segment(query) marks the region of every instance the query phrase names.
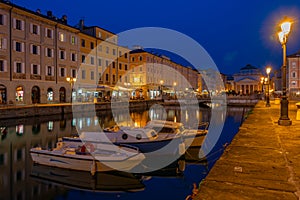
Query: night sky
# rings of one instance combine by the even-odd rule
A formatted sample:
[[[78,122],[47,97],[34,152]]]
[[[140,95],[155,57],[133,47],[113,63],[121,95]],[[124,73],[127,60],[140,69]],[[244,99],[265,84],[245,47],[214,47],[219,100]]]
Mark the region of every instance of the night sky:
[[[238,72],[240,68],[248,64],[264,69],[266,65],[270,64],[274,69],[279,69],[282,63],[282,50],[276,34],[278,30],[276,25],[284,16],[288,16],[294,19],[292,30],[288,40],[287,49],[287,54],[292,54],[300,50],[300,32],[299,28],[300,4],[300,0],[253,0],[249,1],[233,0],[221,1],[223,0],[212,0],[208,1],[198,0],[191,1],[187,0],[174,0],[170,1],[162,0],[141,1],[133,0],[114,1],[108,0],[104,1],[100,0],[13,0],[12,2],[18,5],[34,11],[38,8],[45,14],[48,10],[52,10],[55,16],[60,17],[65,14],[68,16],[68,23],[73,26],[77,24],[82,17],[85,21],[85,25],[90,26],[96,25],[115,33],[119,33],[130,29],[142,27],[161,27],[175,30],[187,35],[197,41],[210,55],[221,72],[227,74]]]

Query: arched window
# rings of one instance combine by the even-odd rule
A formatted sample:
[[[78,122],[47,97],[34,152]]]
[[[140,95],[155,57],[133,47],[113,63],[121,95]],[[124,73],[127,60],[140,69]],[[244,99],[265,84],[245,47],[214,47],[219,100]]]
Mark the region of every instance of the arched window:
[[[32,101],[33,104],[40,103],[40,88],[38,86],[34,86],[32,89],[31,95]]]
[[[0,104],[6,104],[7,100],[6,97],[7,99],[7,94],[6,93],[7,91],[5,86],[1,84],[0,85]]]

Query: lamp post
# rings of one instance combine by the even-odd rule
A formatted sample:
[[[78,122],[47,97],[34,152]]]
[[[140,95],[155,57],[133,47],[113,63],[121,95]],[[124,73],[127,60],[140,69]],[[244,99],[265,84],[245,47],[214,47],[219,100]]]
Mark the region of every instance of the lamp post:
[[[271,67],[268,67],[266,68],[267,78],[266,82],[267,86],[267,94],[266,103],[266,107],[270,107],[270,91],[269,93],[270,89],[270,77]]]
[[[178,97],[176,95],[176,90],[177,82],[173,82],[174,90],[174,98]]]
[[[280,117],[278,121],[278,124],[284,126],[288,126],[292,124],[292,121],[289,119],[288,114],[288,103],[286,92],[286,46],[288,35],[290,31],[291,27],[291,22],[286,21],[281,24],[281,32],[278,33],[280,43],[282,44],[283,53],[283,57],[282,76],[282,91],[283,93],[280,104],[281,109],[280,110]]]
[[[72,102],[73,88],[74,83],[76,82],[76,78],[71,77],[67,77],[66,80],[70,83],[71,87],[71,102]]]
[[[164,81],[162,80],[160,80],[160,87],[161,97],[164,98],[162,97],[163,93],[163,87]]]

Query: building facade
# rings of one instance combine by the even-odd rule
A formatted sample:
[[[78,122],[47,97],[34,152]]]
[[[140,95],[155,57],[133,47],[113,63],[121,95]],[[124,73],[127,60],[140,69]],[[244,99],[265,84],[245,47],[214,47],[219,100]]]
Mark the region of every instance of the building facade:
[[[287,91],[288,91],[290,96],[300,96],[300,51],[299,51],[294,54],[287,56]]]
[[[55,18],[50,11],[46,15],[42,15],[39,11],[35,12],[25,9],[9,3],[0,2],[0,39],[1,43],[0,58],[0,83],[1,103],[29,104],[57,102],[66,102],[71,89],[70,84],[66,81],[66,77],[72,74],[72,71],[77,69],[78,65],[77,60],[72,60],[72,55],[79,55],[79,49],[77,39],[78,29],[67,25],[67,17],[64,16],[60,19]]]
[[[132,91],[131,96],[138,98],[147,98],[152,99],[161,97],[162,93],[166,95],[171,96],[186,95],[187,92],[193,92],[202,87],[203,86],[199,86],[199,72],[189,67],[183,66],[177,63],[173,62],[170,58],[145,51],[140,46],[130,52],[130,69],[129,76],[130,88]]]
[[[234,74],[233,77],[234,77],[235,89],[236,92],[242,95],[248,95],[256,93],[260,91],[262,91],[263,88],[261,82],[261,77],[263,76],[260,69],[257,68],[249,64],[240,69],[239,73]]]

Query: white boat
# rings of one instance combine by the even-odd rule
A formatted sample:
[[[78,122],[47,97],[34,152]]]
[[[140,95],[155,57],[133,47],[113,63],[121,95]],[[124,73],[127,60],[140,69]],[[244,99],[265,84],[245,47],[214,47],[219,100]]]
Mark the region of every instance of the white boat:
[[[185,145],[187,147],[201,147],[204,140],[208,132],[207,127],[208,129],[208,123],[204,122],[200,123],[197,127],[197,129],[188,129],[184,127],[183,123],[175,122],[171,121],[157,120],[150,120],[145,127],[153,129],[160,134],[163,133],[168,133],[168,134],[172,133],[177,134],[181,134],[184,139]]]
[[[38,164],[62,168],[76,170],[85,171],[89,171],[93,174],[96,172],[111,171],[109,170],[129,171],[140,163],[146,157],[135,148],[129,147],[124,147],[108,144],[103,144],[99,145],[94,143],[67,143],[60,141],[57,143],[57,147],[51,150],[46,150],[39,147],[33,148],[30,149],[30,154],[33,162]]]
[[[166,154],[172,155],[177,154],[183,155],[185,148],[182,138],[180,134],[157,134],[156,130],[146,128],[124,127],[118,127],[116,126],[105,130],[104,132],[83,132],[77,137],[63,137],[61,141],[74,143],[83,141],[84,142],[93,142],[98,144],[102,144],[111,143],[115,145],[128,145],[137,147],[142,153]]]

